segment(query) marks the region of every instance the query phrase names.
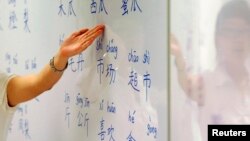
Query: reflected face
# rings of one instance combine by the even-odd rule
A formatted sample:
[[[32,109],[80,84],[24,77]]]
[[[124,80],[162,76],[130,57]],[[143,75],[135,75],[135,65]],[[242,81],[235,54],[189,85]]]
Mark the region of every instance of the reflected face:
[[[230,18],[232,19],[228,19],[221,23],[221,24],[218,29],[215,40],[218,54],[218,59],[224,63],[234,65],[232,66],[239,65],[243,65],[246,58],[249,53],[250,47],[249,42],[250,44],[249,38],[250,40],[250,25],[245,20],[238,18]]]

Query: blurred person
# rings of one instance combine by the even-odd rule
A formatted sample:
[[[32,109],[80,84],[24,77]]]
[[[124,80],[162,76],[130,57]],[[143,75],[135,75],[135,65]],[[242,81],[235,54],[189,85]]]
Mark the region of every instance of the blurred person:
[[[186,63],[179,47],[178,43],[172,41],[171,46],[172,53],[176,58],[176,66],[178,71],[179,83],[187,95],[189,97],[199,104],[199,124],[203,141],[207,141],[207,130],[208,124],[250,124],[250,70],[248,70],[249,64],[250,32],[250,10],[247,2],[243,0],[232,0],[225,4],[221,9],[217,17],[215,32],[215,37],[216,57],[217,61],[216,68],[212,71],[203,73],[196,75],[189,74],[185,69]]]

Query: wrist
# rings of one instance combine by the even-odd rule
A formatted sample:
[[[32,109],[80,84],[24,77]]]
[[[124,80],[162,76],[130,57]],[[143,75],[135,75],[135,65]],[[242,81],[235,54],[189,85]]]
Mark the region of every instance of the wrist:
[[[68,63],[68,58],[66,57],[61,56],[58,54],[56,55],[52,58],[50,62],[50,66],[55,70],[53,71],[59,71],[60,72],[64,71],[67,67]]]
[[[181,57],[182,58],[175,58],[175,63],[178,70],[179,71],[185,71],[186,69],[186,64],[185,59]]]

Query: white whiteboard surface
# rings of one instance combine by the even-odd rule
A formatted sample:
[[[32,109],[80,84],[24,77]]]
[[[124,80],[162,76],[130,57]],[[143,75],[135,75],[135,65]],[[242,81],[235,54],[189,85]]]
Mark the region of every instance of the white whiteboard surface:
[[[31,101],[21,104],[16,113],[9,131],[8,141],[13,141],[17,140],[24,141],[67,141],[72,140],[76,141],[85,140],[92,141],[105,140],[127,141],[131,140],[142,141],[153,141],[157,140],[162,141],[167,140],[167,28],[167,6],[166,1],[118,0],[117,1],[105,0],[60,0],[52,1],[48,0],[38,1],[22,0],[24,1],[6,0],[0,0],[0,62],[1,70],[10,73],[21,74],[36,73],[43,67],[56,52],[60,46],[60,42],[72,33],[72,32],[84,27],[90,28],[100,23],[105,24],[105,32],[103,36],[97,39],[95,43],[83,53],[75,56],[69,59],[69,68],[65,71],[61,80],[48,92]]]

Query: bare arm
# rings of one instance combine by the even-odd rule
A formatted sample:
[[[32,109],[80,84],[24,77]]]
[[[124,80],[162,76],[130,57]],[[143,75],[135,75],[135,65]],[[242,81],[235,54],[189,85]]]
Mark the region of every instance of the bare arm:
[[[202,103],[203,88],[203,84],[202,77],[199,75],[189,74],[186,70],[186,63],[181,50],[178,42],[174,36],[172,34],[171,37],[171,41],[170,39],[171,45],[171,54],[174,55],[177,69],[178,81],[181,87],[187,96],[200,104]]]
[[[181,87],[184,91],[186,93],[188,93],[188,75],[186,69],[186,64],[180,48],[180,46],[177,40],[174,36],[174,35],[171,34],[171,38],[170,42],[171,46],[170,44],[171,53],[175,58],[175,62],[177,70],[178,81]]]
[[[7,92],[8,102],[10,106],[14,106],[18,104],[32,99],[39,95],[45,91],[51,89],[56,82],[60,79],[63,73],[64,72],[59,72],[55,71],[51,68],[49,64],[47,64],[39,73],[22,76],[17,76],[11,79],[8,84],[7,87]],[[54,64],[57,69],[60,70],[64,69],[66,65],[69,58],[80,53],[90,46],[97,37],[102,34],[104,30],[104,26],[103,25],[99,25],[94,28],[90,30],[87,29],[83,29],[74,33],[63,42],[60,49],[56,55],[54,57]]]

